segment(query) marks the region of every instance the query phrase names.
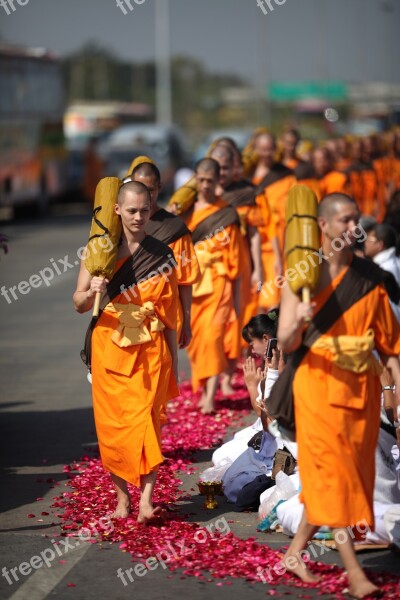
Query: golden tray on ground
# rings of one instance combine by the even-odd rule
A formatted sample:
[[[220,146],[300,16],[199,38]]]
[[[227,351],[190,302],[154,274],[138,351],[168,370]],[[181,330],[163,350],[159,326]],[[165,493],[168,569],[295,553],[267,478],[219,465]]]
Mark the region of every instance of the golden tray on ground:
[[[215,498],[215,495],[223,496],[223,486],[222,481],[218,481],[206,482],[199,481],[197,484],[201,495],[206,496],[205,501],[203,505],[205,509],[212,510],[218,507],[218,503]]]

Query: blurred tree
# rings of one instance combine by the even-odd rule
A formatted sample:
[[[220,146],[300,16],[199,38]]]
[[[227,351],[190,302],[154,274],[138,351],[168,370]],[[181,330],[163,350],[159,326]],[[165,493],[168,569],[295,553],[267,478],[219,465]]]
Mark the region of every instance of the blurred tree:
[[[144,102],[154,107],[156,78],[154,62],[135,63],[119,60],[112,52],[92,42],[64,60],[64,65],[68,99],[71,102],[79,100],[114,100],[130,102]],[[250,112],[246,106],[230,111],[229,106],[223,99],[223,91],[228,87],[246,88],[247,84],[242,78],[233,74],[215,74],[208,72],[200,61],[189,57],[177,56],[172,59],[171,69],[172,74],[173,108],[174,121],[187,130],[202,133],[207,130],[229,125],[231,121],[239,118],[241,123],[245,121],[245,114]]]

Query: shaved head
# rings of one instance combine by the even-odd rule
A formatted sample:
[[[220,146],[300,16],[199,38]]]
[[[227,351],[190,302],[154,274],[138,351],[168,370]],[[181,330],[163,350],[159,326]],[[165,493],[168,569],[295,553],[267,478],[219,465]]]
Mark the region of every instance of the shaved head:
[[[207,173],[212,173],[215,179],[219,179],[220,175],[220,167],[218,162],[212,158],[203,158],[197,162],[195,166],[195,171],[197,175],[201,171]]]
[[[149,191],[147,187],[142,183],[134,181],[126,181],[120,188],[118,195],[118,203],[121,207],[123,205],[127,197],[132,195],[141,196],[145,196],[147,201],[150,206],[151,202],[151,199]]]
[[[210,156],[214,159],[219,162],[221,160],[225,160],[229,161],[229,163],[233,164],[235,156],[232,147],[228,146],[228,144],[220,141],[212,151]]]
[[[134,180],[137,177],[150,177],[155,179],[157,183],[161,183],[161,177],[159,169],[154,165],[150,163],[145,162],[140,164],[132,170],[131,176]]]
[[[270,133],[265,132],[261,132],[263,133],[258,134],[255,139],[255,143],[269,143],[273,145],[275,148],[276,144],[276,139],[274,135]]]
[[[318,216],[328,220],[338,211],[338,207],[343,204],[350,204],[358,210],[357,204],[353,198],[345,194],[339,193],[333,193],[324,197],[321,201],[318,206]]]

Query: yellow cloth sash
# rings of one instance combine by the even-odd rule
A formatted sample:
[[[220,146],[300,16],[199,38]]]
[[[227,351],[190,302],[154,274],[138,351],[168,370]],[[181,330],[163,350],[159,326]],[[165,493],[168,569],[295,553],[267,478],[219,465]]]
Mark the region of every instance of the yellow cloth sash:
[[[218,275],[222,276],[226,275],[226,270],[223,261],[223,256],[222,252],[218,252],[212,253],[202,249],[195,247],[197,257],[201,273],[201,279],[193,285],[193,290],[192,294],[194,298],[199,296],[211,294],[214,290],[212,272],[212,268],[215,267],[217,271]]]
[[[141,306],[129,303],[127,304],[109,303],[104,310],[111,313],[115,313],[119,320],[119,324],[111,337],[112,341],[121,348],[128,347],[134,345],[146,343],[152,339],[148,328],[145,323],[146,318],[150,321],[150,328],[151,332],[162,331],[165,327],[161,320],[156,316],[153,302],[146,302]]]
[[[353,336],[343,335],[332,337],[320,337],[312,346],[313,349],[321,349],[331,351],[334,363],[341,368],[356,373],[362,373],[370,369],[374,375],[381,375],[382,369],[372,352],[374,345],[374,331],[370,328],[364,336]]]

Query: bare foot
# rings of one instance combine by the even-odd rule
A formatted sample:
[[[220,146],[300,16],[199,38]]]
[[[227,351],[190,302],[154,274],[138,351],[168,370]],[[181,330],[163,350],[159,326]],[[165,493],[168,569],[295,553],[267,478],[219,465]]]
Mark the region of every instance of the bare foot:
[[[203,392],[200,399],[198,403],[198,407],[201,408],[203,408],[206,402],[206,394]]]
[[[283,565],[288,572],[293,574],[299,578],[302,581],[306,583],[313,584],[318,582],[322,579],[319,576],[313,575],[307,566],[302,558],[294,554],[290,555],[287,552],[282,561]]]
[[[159,506],[155,507],[151,507],[139,508],[139,514],[137,520],[138,524],[146,524],[154,522],[158,522],[162,521],[164,514],[162,507]]]
[[[215,408],[213,404],[205,403],[207,404],[202,405],[200,412],[204,415],[210,414],[214,414],[216,413]]]
[[[118,500],[118,501],[116,509],[114,512],[111,516],[111,518],[126,518],[129,516],[130,510],[130,502],[128,497],[128,499],[124,498],[122,498]]]
[[[347,594],[350,598],[354,599],[361,600],[365,598],[377,598],[382,597],[382,593],[380,589],[367,579],[366,579],[352,585],[342,593]]]
[[[221,382],[221,386],[220,386],[222,394],[225,396],[230,396],[234,394],[235,392],[230,383],[228,380],[222,380]]]

